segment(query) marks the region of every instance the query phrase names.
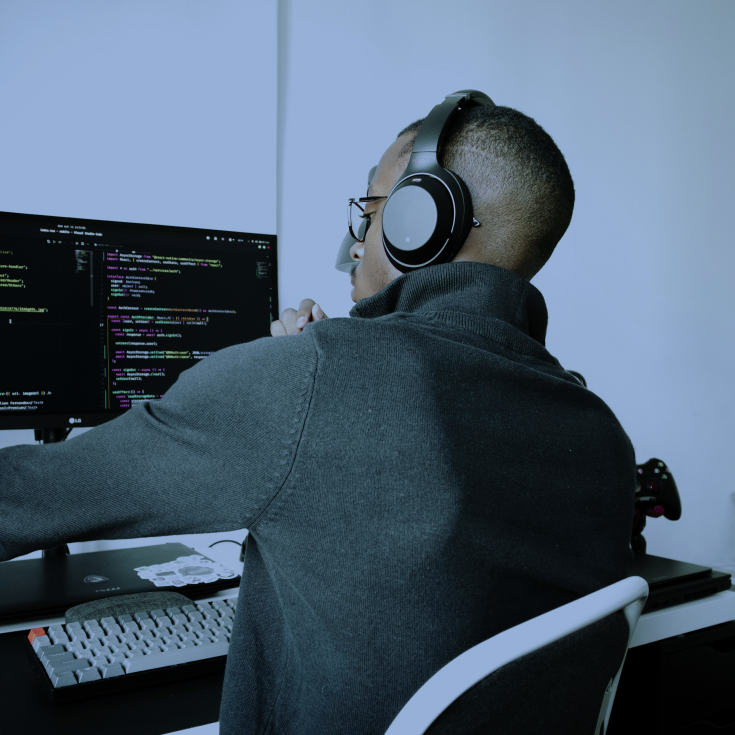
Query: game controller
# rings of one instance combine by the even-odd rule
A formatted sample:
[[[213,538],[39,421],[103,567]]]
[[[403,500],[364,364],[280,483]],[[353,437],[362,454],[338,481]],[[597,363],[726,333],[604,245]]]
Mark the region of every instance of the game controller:
[[[681,500],[676,483],[670,470],[662,460],[655,458],[651,458],[646,463],[637,465],[637,482],[635,494],[633,525],[631,543],[631,547],[635,553],[645,554],[646,544],[645,540],[641,534],[646,524],[646,517],[658,517],[663,516],[670,520],[678,520],[681,516]]]

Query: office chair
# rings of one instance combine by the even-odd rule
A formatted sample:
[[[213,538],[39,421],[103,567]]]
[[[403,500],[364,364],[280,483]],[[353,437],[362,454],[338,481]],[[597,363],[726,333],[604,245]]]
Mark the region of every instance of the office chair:
[[[502,632],[468,650],[444,666],[415,693],[392,722],[385,735],[465,735],[487,733],[502,735],[577,735],[605,735],[618,683],[629,645],[648,595],[648,585],[643,578],[632,576]]]

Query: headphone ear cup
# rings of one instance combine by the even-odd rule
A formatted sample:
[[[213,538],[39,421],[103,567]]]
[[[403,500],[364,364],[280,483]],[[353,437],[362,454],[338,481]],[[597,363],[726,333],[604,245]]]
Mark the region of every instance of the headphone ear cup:
[[[438,222],[438,212],[436,203],[430,194],[424,189],[413,186],[405,186],[392,193],[384,207],[382,219],[384,237],[397,251],[412,252],[424,247],[433,238]]]
[[[382,217],[382,230],[384,249],[395,268],[405,272],[437,262],[437,255],[442,252],[448,240],[455,217],[453,199],[447,186],[436,175],[424,173],[411,176],[397,184],[384,205]]]

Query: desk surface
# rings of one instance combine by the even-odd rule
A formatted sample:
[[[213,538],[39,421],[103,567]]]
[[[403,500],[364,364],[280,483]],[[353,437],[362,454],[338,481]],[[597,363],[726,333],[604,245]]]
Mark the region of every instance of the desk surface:
[[[0,691],[0,706],[4,713],[35,713],[50,719],[53,726],[45,731],[57,735],[77,735],[84,732],[104,732],[108,735],[119,733],[142,735],[164,735],[169,732],[178,735],[218,735],[219,729],[217,721],[223,674],[218,674],[158,686],[150,690],[136,690],[116,694],[115,716],[104,707],[104,698],[69,703],[54,708],[48,700],[43,700],[40,688],[32,687],[30,665],[26,677],[7,676],[6,688]],[[735,620],[735,591],[724,591],[702,599],[647,613],[641,616],[630,647],[640,646],[677,635]],[[64,620],[62,616],[0,626],[0,634],[18,631],[26,632],[33,627],[44,627]],[[3,636],[3,653],[18,659],[22,643],[23,636]],[[22,717],[12,724],[5,714],[3,724],[10,727],[9,732],[31,731]],[[225,590],[206,598],[210,600],[232,597],[236,590]],[[155,712],[144,722],[141,712]],[[121,697],[128,697],[123,703]]]

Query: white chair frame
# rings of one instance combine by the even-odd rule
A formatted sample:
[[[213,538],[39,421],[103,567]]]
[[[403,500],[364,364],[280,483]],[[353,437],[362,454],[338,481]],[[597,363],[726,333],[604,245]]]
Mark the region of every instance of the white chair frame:
[[[628,648],[649,592],[648,583],[640,577],[632,576],[502,632],[468,650],[448,663],[429,679],[410,699],[392,722],[385,735],[423,735],[436,718],[455,700],[474,685],[501,667],[619,611],[623,611],[629,626],[628,645],[615,677],[609,683],[603,695],[598,722],[593,735],[605,735],[611,711]]]

